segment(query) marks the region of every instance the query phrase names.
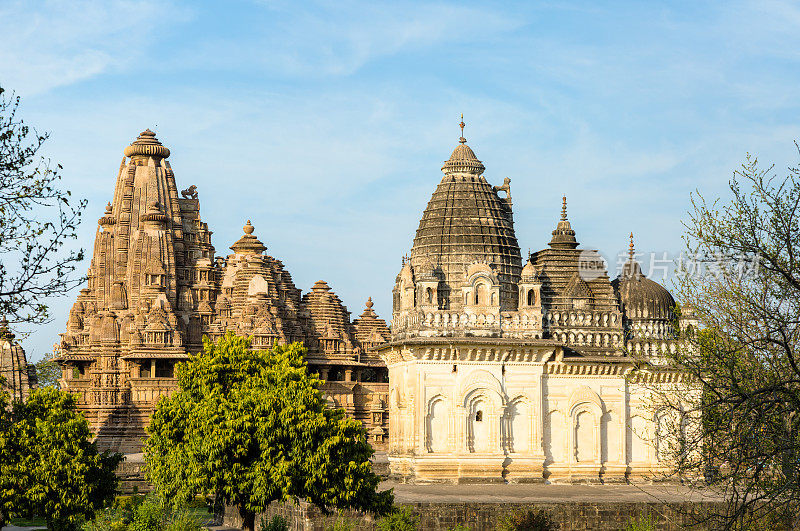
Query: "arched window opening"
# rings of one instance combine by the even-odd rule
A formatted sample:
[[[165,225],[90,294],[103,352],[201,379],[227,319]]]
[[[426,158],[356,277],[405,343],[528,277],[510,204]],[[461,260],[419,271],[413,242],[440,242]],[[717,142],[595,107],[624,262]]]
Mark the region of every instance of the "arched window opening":
[[[533,306],[535,303],[535,293],[534,289],[529,289],[528,291],[527,298],[527,302],[528,306]]]
[[[485,305],[487,302],[487,292],[486,287],[483,283],[476,285],[475,294],[475,305]]]
[[[432,288],[428,287],[426,291],[427,295],[427,300],[428,304],[432,304],[433,302],[433,298],[434,296]]]
[[[480,399],[471,404],[467,425],[468,448],[470,452],[481,453],[487,451],[489,447],[489,427],[487,422],[483,422],[483,413],[487,406],[487,403]]]

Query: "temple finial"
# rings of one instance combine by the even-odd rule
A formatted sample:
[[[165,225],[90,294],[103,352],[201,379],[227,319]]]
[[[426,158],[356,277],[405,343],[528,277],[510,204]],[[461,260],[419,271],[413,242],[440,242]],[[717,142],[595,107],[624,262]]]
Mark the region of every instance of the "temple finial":
[[[566,196],[562,196],[562,208],[561,219],[563,220],[567,220],[567,200]]]
[[[461,135],[459,139],[460,144],[461,143],[466,143],[466,139],[464,136],[464,130],[465,124],[463,120],[463,113],[461,113],[461,120],[459,124],[459,125],[461,129]]]
[[[630,235],[629,252],[629,258],[632,262],[634,259],[634,245],[633,234],[631,231]]]

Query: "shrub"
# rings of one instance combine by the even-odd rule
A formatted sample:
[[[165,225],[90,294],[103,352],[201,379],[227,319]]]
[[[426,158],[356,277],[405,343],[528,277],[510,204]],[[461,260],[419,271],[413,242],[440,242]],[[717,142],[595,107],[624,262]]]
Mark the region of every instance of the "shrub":
[[[96,512],[93,520],[86,522],[83,526],[83,531],[127,531],[129,520],[123,512],[113,507],[110,507],[103,510]]]
[[[409,506],[396,506],[393,512],[379,521],[377,525],[380,531],[416,531],[418,527],[418,518]]]
[[[134,494],[130,496],[117,496],[113,504],[113,509],[129,515],[131,520],[136,509],[144,500],[146,496]]]
[[[348,518],[344,516],[339,511],[336,521],[330,531],[353,531],[355,527],[355,523]]]
[[[162,501],[154,496],[147,496],[135,509],[132,522],[129,527],[129,531],[164,531],[167,521],[167,509]]]
[[[533,508],[534,509],[520,510],[515,512],[502,519],[498,527],[498,531],[549,531],[557,529],[557,525],[553,520],[549,512],[545,510]]]
[[[167,526],[166,526],[165,531],[201,531],[202,528],[196,517],[190,512],[186,510],[179,510],[172,513],[171,517]]]
[[[261,521],[261,525],[260,527],[261,531],[288,531],[288,524],[284,518],[279,515],[275,515],[271,520],[267,521],[265,517],[262,516]]]
[[[631,518],[625,528],[625,531],[656,531],[656,521],[652,514],[648,512],[648,514],[639,516],[635,518]]]

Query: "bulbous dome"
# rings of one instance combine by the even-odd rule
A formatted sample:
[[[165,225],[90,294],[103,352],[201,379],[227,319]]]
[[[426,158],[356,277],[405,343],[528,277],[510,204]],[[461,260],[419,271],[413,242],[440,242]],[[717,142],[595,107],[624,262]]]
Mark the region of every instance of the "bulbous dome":
[[[630,320],[672,320],[674,313],[675,301],[670,292],[658,283],[647,278],[642,272],[638,263],[631,258],[624,266],[621,275],[611,282],[622,305],[625,316]]]

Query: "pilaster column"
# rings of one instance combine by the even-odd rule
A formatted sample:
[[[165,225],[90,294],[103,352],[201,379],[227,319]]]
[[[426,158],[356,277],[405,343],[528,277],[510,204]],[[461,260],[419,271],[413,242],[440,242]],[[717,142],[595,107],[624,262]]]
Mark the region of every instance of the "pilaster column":
[[[501,438],[500,421],[501,415],[497,412],[493,411],[488,414],[486,419],[489,423],[488,438],[489,438],[487,447],[488,453],[502,453],[503,450]]]

